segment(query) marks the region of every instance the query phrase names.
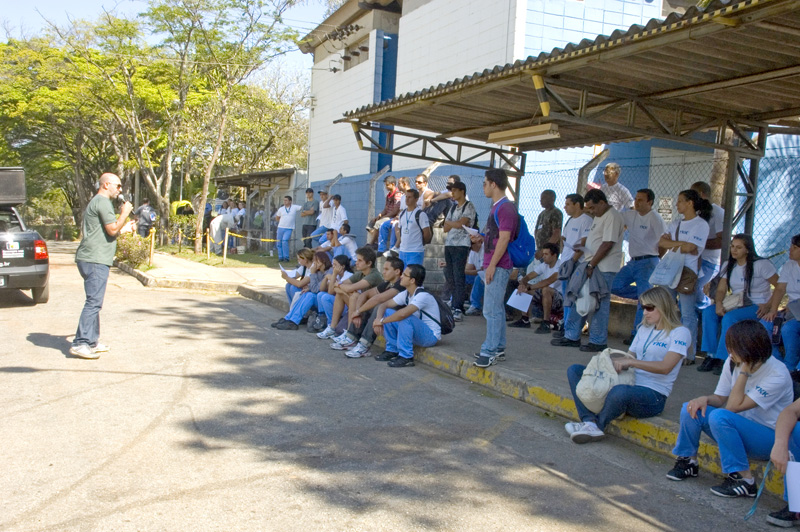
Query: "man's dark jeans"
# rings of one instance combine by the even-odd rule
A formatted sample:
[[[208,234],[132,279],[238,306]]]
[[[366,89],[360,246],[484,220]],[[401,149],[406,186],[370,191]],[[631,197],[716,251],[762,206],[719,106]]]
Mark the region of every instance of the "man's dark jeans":
[[[312,247],[312,239],[308,237],[313,233],[316,228],[316,225],[302,225],[302,228],[303,246],[309,249],[313,248]]]
[[[97,347],[100,329],[99,314],[103,303],[110,267],[106,265],[79,261],[77,265],[79,271],[84,280],[84,288],[86,296],[85,304],[80,317],[77,332],[71,345],[76,346],[84,343],[92,347]]]
[[[468,246],[445,246],[445,263],[444,274],[447,287],[452,299],[452,309],[463,310],[463,306],[465,298],[465,288],[466,282],[465,269],[470,250]]]

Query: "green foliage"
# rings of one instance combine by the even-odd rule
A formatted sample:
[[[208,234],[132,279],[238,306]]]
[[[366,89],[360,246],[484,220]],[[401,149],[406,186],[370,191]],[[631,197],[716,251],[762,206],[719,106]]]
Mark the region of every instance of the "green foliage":
[[[177,241],[178,236],[180,231],[184,238],[188,236],[191,237],[194,235],[195,221],[195,215],[174,215],[176,216],[171,216],[168,228],[168,234],[170,242]]]
[[[149,256],[149,239],[143,238],[135,233],[127,233],[117,237],[117,244],[116,257],[118,261],[126,263],[132,267],[137,268],[148,260]]]

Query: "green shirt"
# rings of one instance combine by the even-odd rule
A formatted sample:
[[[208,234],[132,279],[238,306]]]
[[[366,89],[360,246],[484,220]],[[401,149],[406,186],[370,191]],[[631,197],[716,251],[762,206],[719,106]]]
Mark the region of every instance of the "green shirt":
[[[105,224],[116,223],[117,219],[111,199],[98,194],[89,203],[84,214],[82,228],[82,239],[76,254],[75,262],[84,262],[102,264],[112,266],[116,250],[116,236],[109,236],[105,229]]]
[[[362,280],[366,280],[369,284],[369,288],[372,288],[383,282],[383,279],[381,274],[377,269],[373,268],[366,276],[360,272],[355,272],[349,279],[350,283],[354,284]]]

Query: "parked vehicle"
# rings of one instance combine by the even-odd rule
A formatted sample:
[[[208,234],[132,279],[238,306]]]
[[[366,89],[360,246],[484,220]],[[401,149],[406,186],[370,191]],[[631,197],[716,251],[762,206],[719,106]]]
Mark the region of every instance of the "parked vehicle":
[[[16,207],[25,201],[26,193],[24,172],[22,168],[0,168],[0,290],[19,289],[30,290],[35,303],[46,303],[49,298],[49,256],[46,243],[39,233],[26,227]]]

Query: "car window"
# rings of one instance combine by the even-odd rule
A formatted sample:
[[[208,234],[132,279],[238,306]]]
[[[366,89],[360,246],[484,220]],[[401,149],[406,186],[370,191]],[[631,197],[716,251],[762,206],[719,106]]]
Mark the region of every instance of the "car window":
[[[0,233],[5,232],[10,232],[12,233],[21,232],[21,227],[17,218],[12,212],[6,211],[0,211]]]

